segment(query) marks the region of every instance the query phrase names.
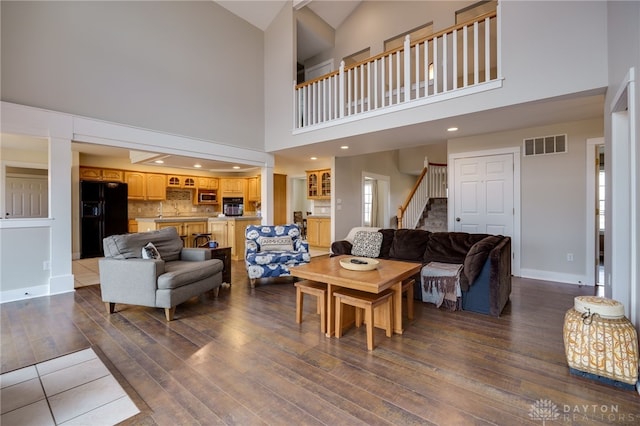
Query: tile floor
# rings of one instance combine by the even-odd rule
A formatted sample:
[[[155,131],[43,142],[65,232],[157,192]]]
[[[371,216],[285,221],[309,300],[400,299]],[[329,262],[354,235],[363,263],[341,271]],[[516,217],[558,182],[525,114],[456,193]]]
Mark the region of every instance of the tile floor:
[[[0,396],[1,408],[0,423],[4,426],[18,425],[22,426],[67,425],[114,425],[140,412],[136,406],[93,350],[89,348],[84,350],[0,375]]]
[[[74,260],[72,263],[72,272],[74,276],[74,288],[76,288],[91,285],[99,284],[99,273],[98,260],[101,258],[89,258],[85,259]]]

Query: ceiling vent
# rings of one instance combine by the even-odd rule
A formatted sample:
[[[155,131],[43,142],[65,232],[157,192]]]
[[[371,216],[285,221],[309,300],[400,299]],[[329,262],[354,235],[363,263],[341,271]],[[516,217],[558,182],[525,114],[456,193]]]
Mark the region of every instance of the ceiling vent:
[[[523,143],[524,147],[524,156],[533,156],[560,153],[566,153],[568,148],[567,139],[567,134],[561,134],[559,135],[537,137],[524,139]]]

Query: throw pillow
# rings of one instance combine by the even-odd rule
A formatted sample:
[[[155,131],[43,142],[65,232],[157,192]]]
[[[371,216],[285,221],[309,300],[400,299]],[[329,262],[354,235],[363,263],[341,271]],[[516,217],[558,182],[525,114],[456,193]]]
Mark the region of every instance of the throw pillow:
[[[292,240],[290,236],[281,236],[277,237],[258,237],[258,243],[260,247],[260,251],[293,251],[293,244]]]
[[[149,241],[142,249],[142,258],[145,259],[161,259],[160,255],[157,249],[153,243]]]
[[[375,258],[379,256],[383,238],[383,235],[379,232],[358,231],[355,235],[351,252],[352,255],[364,257]]]

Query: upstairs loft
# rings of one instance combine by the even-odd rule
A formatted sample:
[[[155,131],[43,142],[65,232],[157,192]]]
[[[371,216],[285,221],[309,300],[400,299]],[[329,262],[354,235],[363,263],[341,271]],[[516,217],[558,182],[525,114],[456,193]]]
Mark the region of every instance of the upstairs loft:
[[[497,12],[493,11],[426,37],[414,40],[407,34],[402,46],[385,52],[349,66],[342,61],[339,70],[300,84],[294,84],[294,103],[293,134],[297,134],[360,119],[402,110],[502,87],[502,79],[500,55],[500,38]]]

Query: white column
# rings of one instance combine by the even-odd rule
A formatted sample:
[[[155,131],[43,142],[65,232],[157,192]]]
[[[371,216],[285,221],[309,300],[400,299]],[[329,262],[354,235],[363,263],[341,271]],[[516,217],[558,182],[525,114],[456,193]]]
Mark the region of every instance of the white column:
[[[49,294],[55,294],[73,291],[74,287],[74,280],[72,272],[72,214],[71,181],[72,159],[71,140],[52,137],[50,141],[49,164],[49,196],[50,216],[53,220],[50,231],[51,274],[49,284]]]

